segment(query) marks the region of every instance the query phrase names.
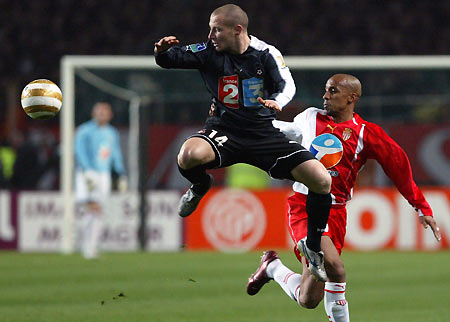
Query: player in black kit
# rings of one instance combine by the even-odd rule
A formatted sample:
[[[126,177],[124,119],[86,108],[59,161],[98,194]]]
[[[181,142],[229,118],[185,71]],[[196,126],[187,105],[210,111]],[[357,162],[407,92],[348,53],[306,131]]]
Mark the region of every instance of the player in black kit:
[[[239,6],[228,4],[214,10],[210,16],[208,42],[193,44],[181,47],[177,38],[173,36],[168,36],[155,43],[155,56],[157,64],[165,68],[178,68],[199,69],[206,86],[212,96],[213,114],[207,119],[205,128],[187,139],[182,146],[178,155],[178,164],[181,174],[193,184],[181,198],[179,208],[179,214],[184,217],[189,216],[212,185],[212,176],[206,173],[207,169],[225,167],[237,163],[247,163],[267,171],[273,178],[294,180],[304,183],[309,189],[307,201],[308,223],[308,235],[300,250],[308,260],[310,270],[317,279],[325,281],[326,277],[320,245],[321,236],[326,227],[331,203],[331,178],[324,166],[306,149],[296,142],[290,140],[271,124],[275,114],[292,99],[295,93],[295,84],[280,52],[275,47],[247,34],[248,20],[247,14]]]

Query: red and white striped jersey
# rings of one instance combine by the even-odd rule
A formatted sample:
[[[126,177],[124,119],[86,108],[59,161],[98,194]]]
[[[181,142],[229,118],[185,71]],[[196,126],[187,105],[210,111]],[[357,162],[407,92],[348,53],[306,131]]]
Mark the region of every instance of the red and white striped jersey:
[[[343,143],[343,157],[337,165],[328,169],[332,177],[332,191],[333,203],[343,205],[351,199],[357,175],[368,159],[375,159],[382,167],[387,176],[391,179],[399,191],[420,214],[432,216],[432,210],[420,190],[414,182],[410,164],[407,156],[403,149],[378,125],[363,120],[356,112],[351,120],[336,124],[331,117],[327,115],[325,110],[314,108],[308,108],[294,118],[293,122],[286,122],[274,121],[274,125],[291,138],[299,139],[300,134],[302,138],[301,142],[304,147],[309,148],[314,138],[319,135],[326,133],[330,133],[336,136]],[[301,183],[295,182],[293,186],[294,191],[305,194],[309,193],[307,187]]]

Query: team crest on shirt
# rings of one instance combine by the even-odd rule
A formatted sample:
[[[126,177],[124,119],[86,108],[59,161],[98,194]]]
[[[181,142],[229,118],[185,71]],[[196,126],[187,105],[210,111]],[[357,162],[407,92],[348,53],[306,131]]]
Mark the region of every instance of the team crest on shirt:
[[[202,51],[206,49],[207,47],[206,43],[199,43],[195,44],[191,44],[187,46],[186,51],[192,51],[194,53]]]
[[[353,131],[349,128],[345,128],[345,130],[343,132],[342,137],[345,142],[347,140],[350,139],[352,132]]]
[[[264,71],[263,67],[260,63],[256,63],[254,68],[255,68],[254,70],[257,76],[262,76],[264,73]]]

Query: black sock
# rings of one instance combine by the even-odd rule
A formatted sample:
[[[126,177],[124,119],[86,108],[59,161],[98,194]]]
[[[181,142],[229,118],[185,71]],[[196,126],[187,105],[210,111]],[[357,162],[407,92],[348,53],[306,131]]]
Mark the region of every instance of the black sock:
[[[329,215],[331,204],[332,199],[330,194],[319,194],[309,191],[306,202],[306,209],[308,216],[307,246],[312,250],[317,252],[321,250],[321,246],[320,246],[322,234],[326,227]]]
[[[182,169],[178,164],[178,169],[183,176],[193,184],[192,189],[197,195],[202,195],[206,193],[210,186],[210,176],[206,173],[204,165],[197,166],[190,169]]]

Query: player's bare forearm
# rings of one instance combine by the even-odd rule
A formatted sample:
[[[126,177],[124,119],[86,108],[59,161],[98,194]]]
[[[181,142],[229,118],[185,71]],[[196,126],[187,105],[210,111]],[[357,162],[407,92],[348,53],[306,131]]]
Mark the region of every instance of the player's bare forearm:
[[[154,52],[159,54],[178,44],[179,44],[179,40],[174,36],[167,36],[165,37],[164,37],[154,44]]]
[[[272,100],[265,100],[260,97],[257,98],[257,99],[259,103],[263,105],[264,107],[278,111],[279,111],[283,110],[281,108],[276,101]]]
[[[432,230],[435,237],[437,241],[440,241],[441,239],[441,233],[439,228],[436,223],[436,222],[432,216],[420,216],[419,218],[420,222],[426,230],[429,227],[427,226],[431,227]]]

